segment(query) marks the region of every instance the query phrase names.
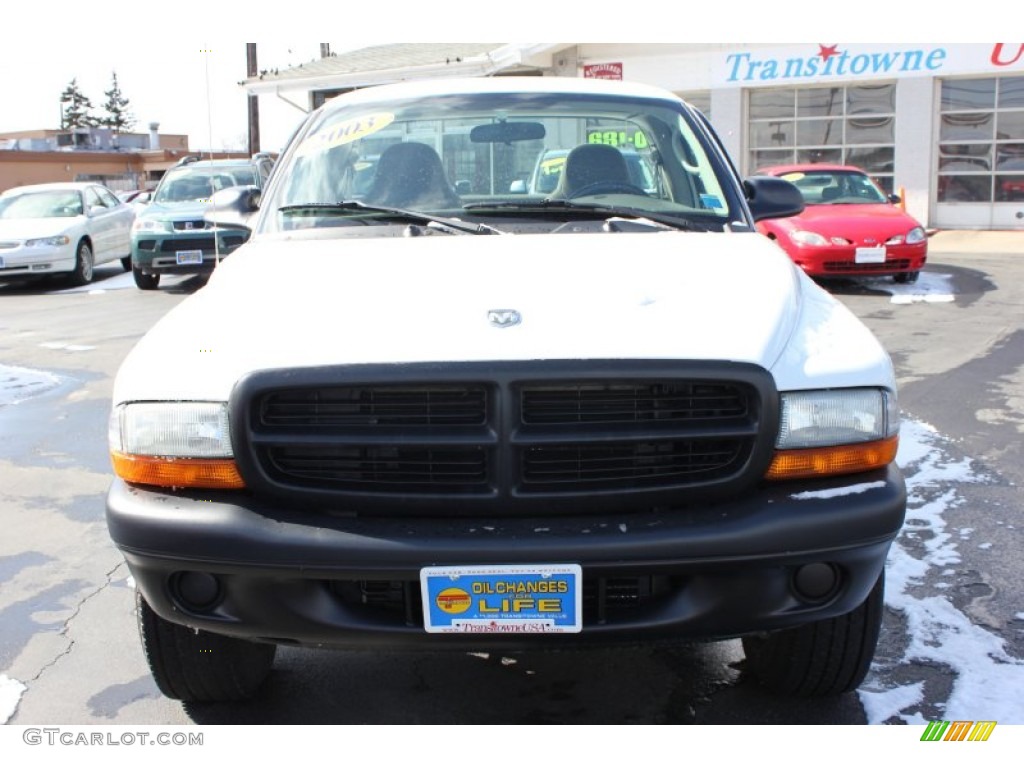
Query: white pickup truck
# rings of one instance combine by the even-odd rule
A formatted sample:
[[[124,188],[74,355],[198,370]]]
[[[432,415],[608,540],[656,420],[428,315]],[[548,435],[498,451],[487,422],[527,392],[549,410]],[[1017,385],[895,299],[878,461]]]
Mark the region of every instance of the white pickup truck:
[[[252,696],[267,676],[278,644],[359,649],[503,650],[742,637],[750,674],[775,692],[827,697],[856,689],[869,668],[882,620],[884,560],[904,520],[906,488],[897,466],[898,412],[891,360],[866,327],[755,230],[756,221],[800,212],[798,190],[778,178],[740,179],[704,117],[671,93],[642,85],[573,79],[516,77],[397,84],[347,93],[312,113],[289,142],[266,188],[225,190],[207,219],[252,231],[249,241],[214,271],[207,285],[167,314],[132,350],[116,378],[109,437],[115,477],[106,502],[109,531],[135,576],[141,637],[153,675],[165,695],[184,700],[230,700]],[[556,188],[544,194],[509,190],[554,150],[567,150]],[[621,149],[642,153],[654,179],[646,189],[631,183]],[[358,176],[372,161],[373,181]]]

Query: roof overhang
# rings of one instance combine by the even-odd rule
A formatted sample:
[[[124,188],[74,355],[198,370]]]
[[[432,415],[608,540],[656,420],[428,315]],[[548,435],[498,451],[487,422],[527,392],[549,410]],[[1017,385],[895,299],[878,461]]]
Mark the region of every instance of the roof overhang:
[[[507,44],[482,55],[461,58],[461,60],[416,66],[365,71],[303,76],[292,72],[286,78],[248,79],[240,83],[249,95],[278,95],[284,98],[284,94],[363,87],[417,79],[464,77],[485,77],[516,69],[531,68],[546,69],[551,67],[554,53],[576,44],[571,43],[531,44]]]

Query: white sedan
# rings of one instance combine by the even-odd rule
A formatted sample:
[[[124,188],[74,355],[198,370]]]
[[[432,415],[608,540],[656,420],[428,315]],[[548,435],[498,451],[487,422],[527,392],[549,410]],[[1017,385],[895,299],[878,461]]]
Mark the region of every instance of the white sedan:
[[[108,188],[96,183],[76,182],[43,184],[17,187],[0,194],[0,281],[16,280],[64,273],[74,285],[84,285],[93,279],[95,265],[119,259],[126,272],[131,269],[130,229],[135,217],[134,209],[120,201]]]

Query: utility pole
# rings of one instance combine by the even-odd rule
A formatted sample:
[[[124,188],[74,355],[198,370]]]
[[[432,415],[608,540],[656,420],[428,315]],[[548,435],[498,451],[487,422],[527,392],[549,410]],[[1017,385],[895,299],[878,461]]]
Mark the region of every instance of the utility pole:
[[[251,93],[248,97],[248,144],[250,157],[260,151],[258,96]],[[246,43],[247,59],[247,77],[252,78],[258,75],[256,43]]]

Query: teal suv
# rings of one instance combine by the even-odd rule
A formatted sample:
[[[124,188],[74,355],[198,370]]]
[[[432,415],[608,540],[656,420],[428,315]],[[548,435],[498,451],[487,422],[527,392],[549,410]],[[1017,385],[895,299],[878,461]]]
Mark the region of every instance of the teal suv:
[[[273,161],[269,156],[260,154],[250,159],[202,160],[192,157],[186,158],[165,173],[146,208],[137,216],[132,229],[131,244],[131,266],[136,285],[143,290],[157,290],[162,274],[207,274],[214,269],[218,261],[244,243],[249,236],[246,230],[215,230],[204,218],[214,193],[233,186],[255,186],[262,189],[269,174]]]

